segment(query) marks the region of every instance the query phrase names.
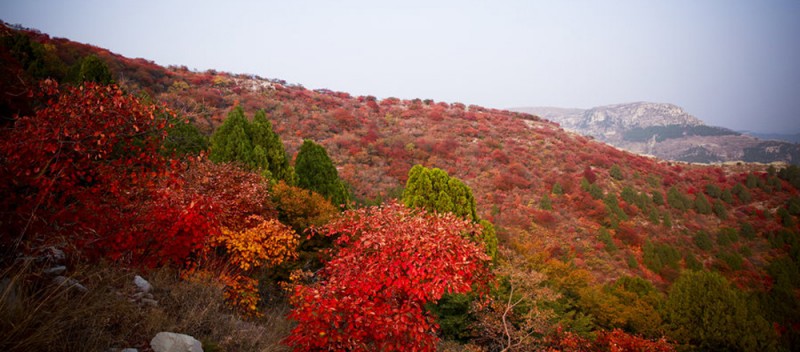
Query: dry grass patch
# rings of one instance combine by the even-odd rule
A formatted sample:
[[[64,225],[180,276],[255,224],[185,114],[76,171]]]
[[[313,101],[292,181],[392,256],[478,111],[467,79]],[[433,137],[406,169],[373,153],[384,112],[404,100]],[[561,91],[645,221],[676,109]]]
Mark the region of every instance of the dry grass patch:
[[[0,351],[105,351],[111,348],[133,347],[142,350],[149,349],[149,341],[157,332],[166,331],[188,334],[203,342],[205,351],[283,351],[288,349],[279,343],[291,330],[291,323],[284,318],[289,308],[283,303],[274,303],[266,309],[262,318],[246,321],[231,311],[225,304],[222,293],[223,287],[217,280],[210,278],[189,281],[181,280],[175,270],[164,268],[141,275],[152,283],[154,299],[159,302],[156,307],[131,299],[136,290],[132,279],[137,273],[105,264],[81,266],[67,272],[68,276],[76,279],[89,289],[86,293],[63,286],[54,285],[49,276],[40,274],[42,268],[30,260],[0,270],[0,335]]]

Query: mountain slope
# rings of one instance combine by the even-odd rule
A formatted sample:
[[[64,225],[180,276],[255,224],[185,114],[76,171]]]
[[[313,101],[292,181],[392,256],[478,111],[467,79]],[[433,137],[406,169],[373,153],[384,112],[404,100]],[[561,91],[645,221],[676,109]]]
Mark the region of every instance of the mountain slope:
[[[734,161],[761,162],[765,163],[777,161],[800,164],[800,146],[776,141],[765,141],[720,127],[708,126],[679,107],[670,104],[638,102],[597,107],[586,110],[576,109],[540,108],[518,108],[512,110],[537,114],[558,123],[565,128],[597,139],[626,150],[640,154],[653,155],[663,159],[702,163]]]
[[[579,266],[587,268],[604,280],[626,274],[645,275],[655,280],[658,276],[643,266],[632,268],[625,262],[631,256],[642,262],[641,246],[646,240],[671,242],[684,251],[695,252],[711,266],[716,260],[713,253],[700,253],[688,240],[697,229],[738,228],[740,219],[756,222],[764,235],[779,228],[762,215],[774,211],[797,191],[765,172],[763,167],[750,165],[713,167],[674,164],[625,152],[561,128],[556,124],[530,114],[425,100],[378,99],[322,89],[313,91],[280,80],[212,71],[194,72],[182,67],[163,68],[143,59],[128,59],[102,49],[34,33],[35,39],[55,46],[66,64],[77,62],[81,55],[94,54],[107,62],[119,83],[132,91],[147,94],[168,105],[210,134],[237,103],[250,115],[263,108],[293,157],[304,139],[312,139],[325,146],[357,200],[372,204],[398,195],[406,181],[408,169],[417,164],[441,168],[464,181],[474,190],[481,215],[499,226],[501,235],[511,243],[536,243],[540,249],[556,257],[574,257]],[[672,105],[641,103],[597,108],[584,112],[577,125],[591,126],[611,138],[621,138],[616,128],[664,125],[702,126],[699,121]],[[731,216],[726,218],[678,209],[662,202],[644,201],[644,196],[664,198],[672,187],[691,199],[702,195],[708,184],[729,190],[749,177],[753,171],[764,187],[752,189],[751,202],[733,200],[722,205]],[[595,248],[603,243],[596,236],[601,227],[610,229],[615,243],[624,250],[613,253],[599,252]],[[761,263],[766,252],[753,251],[752,263]],[[763,236],[748,244],[754,248],[765,248]],[[551,114],[567,113],[577,117],[577,110],[551,110]],[[709,146],[689,151],[702,158]],[[594,198],[585,185],[586,179],[600,195]],[[613,167],[621,168],[622,178],[610,176]],[[653,112],[667,113],[668,119],[652,118]],[[665,139],[665,145],[693,137]],[[643,203],[629,197],[632,190]],[[670,224],[664,225],[663,217],[671,217]],[[616,201],[625,214],[616,212]],[[540,205],[548,198],[550,206]],[[588,255],[592,261],[579,260]]]
[[[276,79],[212,71],[195,72],[183,67],[161,67],[147,60],[126,58],[101,49],[36,33],[23,33],[47,49],[52,70],[43,78],[16,48],[4,45],[0,49],[4,77],[20,77],[4,87],[3,97],[32,97],[40,80],[51,76],[68,85],[67,75],[52,76],[81,61],[87,55],[95,55],[107,63],[114,78],[127,92],[163,103],[210,135],[234,107],[239,106],[250,116],[262,108],[292,157],[306,138],[323,145],[360,205],[379,204],[400,196],[410,168],[417,164],[441,168],[473,189],[480,217],[494,223],[503,250],[522,265],[505,265],[532,280],[530,294],[560,306],[545,326],[565,325],[572,330],[586,332],[620,327],[621,323],[600,322],[601,316],[616,318],[624,314],[603,312],[630,305],[628,291],[615,299],[606,299],[617,283],[631,281],[650,286],[655,308],[682,270],[716,271],[763,302],[751,302],[772,314],[769,319],[783,329],[790,329],[800,319],[794,306],[787,309],[777,303],[791,304],[797,291],[800,220],[800,170],[744,163],[712,166],[669,162],[627,152],[561,128],[556,124],[531,114],[420,99],[379,99],[323,89],[311,90]],[[739,138],[728,130],[709,128],[674,106],[641,104],[637,106],[613,106],[586,111],[549,109],[542,116],[565,114],[584,125],[624,141],[651,141],[665,145],[696,137],[695,149],[674,149],[699,159],[715,157],[708,138]],[[38,108],[35,98],[3,103],[4,127],[12,128],[16,116]],[[659,319],[650,331],[652,338],[664,333]],[[669,115],[666,119],[651,118],[656,113]],[[772,146],[780,154],[780,144]]]

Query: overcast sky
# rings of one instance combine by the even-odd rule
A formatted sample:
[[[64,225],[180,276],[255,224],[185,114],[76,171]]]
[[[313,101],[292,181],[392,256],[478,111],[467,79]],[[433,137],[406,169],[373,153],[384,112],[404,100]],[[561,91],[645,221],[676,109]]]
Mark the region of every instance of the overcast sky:
[[[80,1],[0,0],[0,20],[35,28],[52,35],[99,46],[129,57],[142,57],[163,65],[182,65],[201,70],[212,69],[281,79],[315,89],[322,88],[380,97],[419,98],[503,108],[528,106],[589,107],[626,102],[647,101],[675,103],[709,124],[757,131],[800,132],[800,0],[781,0],[547,1],[202,1],[122,1],[114,0]]]

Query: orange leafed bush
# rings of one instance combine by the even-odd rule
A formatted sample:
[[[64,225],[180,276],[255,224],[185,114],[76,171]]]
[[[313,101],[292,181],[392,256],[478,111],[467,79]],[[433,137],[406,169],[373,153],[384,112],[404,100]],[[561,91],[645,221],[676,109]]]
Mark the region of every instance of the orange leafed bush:
[[[247,274],[256,269],[275,266],[292,259],[296,258],[299,239],[296,233],[289,227],[274,219],[266,219],[254,215],[247,218],[240,230],[233,230],[224,226],[218,234],[211,238],[203,256],[211,262],[221,248],[225,254],[222,259],[229,265],[233,267],[233,271],[221,273],[220,279],[225,286],[225,297],[229,304],[248,316],[260,316],[257,305],[259,298],[257,280]],[[204,270],[200,269],[196,274],[202,275]]]
[[[246,271],[260,267],[274,266],[295,257],[298,243],[298,235],[290,228],[274,219],[266,220],[257,216],[251,216],[248,220],[257,224],[240,231],[222,228],[220,235],[211,240],[212,247],[225,249],[229,257],[229,261],[241,270]]]
[[[317,193],[297,187],[288,185],[284,181],[280,181],[272,187],[271,197],[278,211],[280,219],[285,223],[289,225],[297,231],[302,231],[311,226],[320,226],[325,224],[338,213],[337,209],[328,201],[323,197]]]

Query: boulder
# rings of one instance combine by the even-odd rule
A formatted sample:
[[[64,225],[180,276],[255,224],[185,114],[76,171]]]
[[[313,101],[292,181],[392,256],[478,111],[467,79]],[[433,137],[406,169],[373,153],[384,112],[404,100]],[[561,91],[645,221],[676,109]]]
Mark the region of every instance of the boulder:
[[[201,342],[188,335],[169,332],[160,332],[151,340],[150,345],[154,352],[203,352],[202,346]]]
[[[44,252],[40,259],[41,260],[52,263],[63,263],[66,258],[64,251],[54,247],[48,247]]]
[[[144,293],[148,293],[152,289],[152,285],[146,280],[137,274],[134,278],[134,283],[140,291]]]
[[[63,274],[66,270],[66,266],[60,265],[62,266],[57,266],[46,269],[42,271],[44,274],[49,275],[59,275]]]

